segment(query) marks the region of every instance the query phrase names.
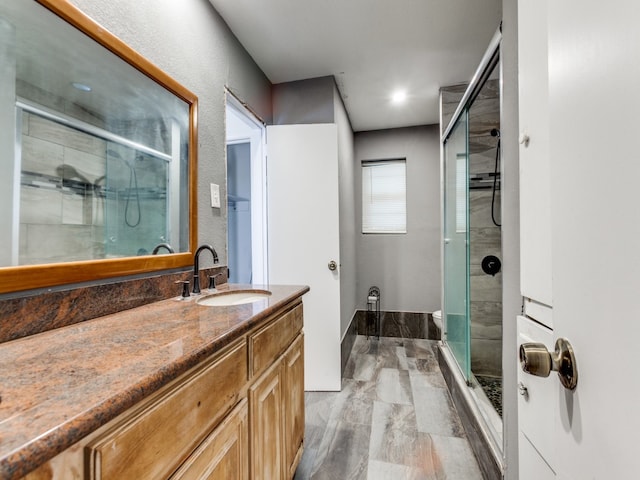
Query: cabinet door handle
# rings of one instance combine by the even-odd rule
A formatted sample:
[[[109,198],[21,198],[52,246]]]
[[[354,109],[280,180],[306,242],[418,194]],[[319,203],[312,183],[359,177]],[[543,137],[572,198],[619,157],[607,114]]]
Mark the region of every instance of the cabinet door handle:
[[[551,371],[557,371],[561,383],[564,387],[570,390],[574,390],[577,385],[578,377],[577,366],[574,352],[572,347],[568,340],[563,338],[558,338],[555,345],[555,351],[551,353],[547,349],[545,345],[541,343],[524,343],[520,345],[519,352],[520,364],[523,371],[532,375],[543,377],[548,377]]]
[[[518,390],[520,395],[526,397],[524,398],[528,397],[528,390],[526,386],[521,382],[519,382],[518,385]]]

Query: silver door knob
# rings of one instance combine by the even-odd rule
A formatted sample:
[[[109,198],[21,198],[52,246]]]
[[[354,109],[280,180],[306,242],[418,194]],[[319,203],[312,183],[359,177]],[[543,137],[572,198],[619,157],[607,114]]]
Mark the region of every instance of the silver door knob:
[[[574,390],[577,385],[578,375],[576,361],[573,349],[570,343],[565,338],[558,338],[556,342],[554,352],[549,352],[544,344],[540,343],[525,343],[520,345],[519,354],[520,364],[523,371],[532,375],[543,377],[548,377],[551,371],[556,371],[563,386],[570,390]]]
[[[328,264],[328,268],[330,271],[334,271],[337,270],[337,263],[334,261],[330,261]]]

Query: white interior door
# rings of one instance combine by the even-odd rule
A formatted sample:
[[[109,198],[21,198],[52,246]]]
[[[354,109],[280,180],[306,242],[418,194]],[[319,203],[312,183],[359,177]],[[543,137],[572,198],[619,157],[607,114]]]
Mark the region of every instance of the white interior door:
[[[527,443],[520,440],[520,472],[546,464],[552,467],[555,479],[636,479],[640,470],[640,457],[637,437],[640,426],[638,367],[636,363],[640,330],[640,248],[640,216],[638,212],[637,181],[640,176],[640,154],[637,146],[638,112],[640,105],[640,9],[636,0],[619,0],[609,3],[598,0],[563,0],[548,2],[548,109],[549,127],[551,255],[552,259],[553,327],[549,334],[553,342],[560,337],[568,338],[575,350],[578,374],[577,388],[572,392],[560,387],[555,373],[540,381],[552,383],[552,388],[536,388],[531,376],[521,378],[528,383],[529,399],[546,398],[546,406],[538,415],[540,424],[552,417],[551,453],[542,462],[530,461],[534,456],[522,455],[529,451],[542,453],[542,441]],[[522,406],[519,410],[521,433],[526,414]],[[545,473],[527,478],[548,478]]]
[[[640,431],[638,345],[640,334],[640,216],[637,196],[640,173],[640,151],[638,147],[638,112],[640,105],[640,6],[636,0],[605,2],[598,0],[549,1],[549,80],[552,219],[554,336],[569,338],[576,352],[579,375],[578,387],[573,394],[563,390],[557,401],[561,420],[556,428],[558,479],[620,479],[637,478],[640,471],[640,451],[638,437]]]
[[[310,292],[304,295],[305,367],[305,390],[339,391],[341,387],[340,354],[340,280],[339,269],[332,271],[327,266],[332,260],[339,266],[339,231],[337,127],[333,124],[271,126],[267,128],[268,154],[267,158],[269,259],[269,279],[271,284],[302,284],[310,286]]]

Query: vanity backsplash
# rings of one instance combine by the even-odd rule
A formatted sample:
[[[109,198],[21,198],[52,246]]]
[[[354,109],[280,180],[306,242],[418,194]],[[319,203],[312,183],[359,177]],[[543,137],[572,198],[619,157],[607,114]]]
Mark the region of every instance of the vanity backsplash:
[[[181,290],[175,281],[192,280],[192,270],[182,271],[148,277],[122,280],[113,283],[85,286],[64,290],[26,293],[23,297],[0,299],[0,343],[28,336],[126,310],[179,295]],[[227,267],[223,265],[201,270],[200,277],[204,279],[212,275],[222,274],[218,283],[227,283]]]

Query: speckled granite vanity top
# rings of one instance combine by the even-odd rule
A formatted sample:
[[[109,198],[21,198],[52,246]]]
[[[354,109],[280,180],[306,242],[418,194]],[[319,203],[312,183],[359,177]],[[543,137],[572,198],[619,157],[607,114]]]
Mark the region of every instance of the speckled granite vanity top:
[[[193,296],[185,300],[170,299],[24,338],[0,344],[0,478],[18,478],[54,456],[245,333],[278,309],[308,291],[308,287],[292,286],[269,286],[272,296],[252,303],[226,307],[210,307],[197,305]],[[219,290],[247,290],[247,285],[222,285]]]

